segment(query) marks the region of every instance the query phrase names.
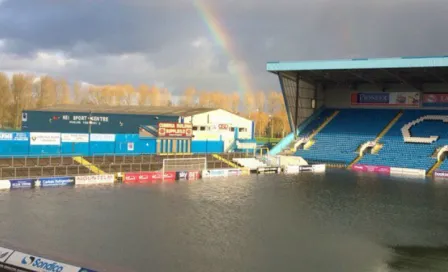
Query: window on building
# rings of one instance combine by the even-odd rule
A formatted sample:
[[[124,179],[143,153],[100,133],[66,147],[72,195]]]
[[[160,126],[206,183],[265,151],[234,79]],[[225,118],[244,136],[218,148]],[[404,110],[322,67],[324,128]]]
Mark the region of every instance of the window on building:
[[[201,126],[200,129],[200,131],[205,131],[206,130],[204,126]]]
[[[193,126],[193,130],[196,131],[198,130],[198,127],[197,126]]]
[[[235,127],[231,127],[231,131],[234,132],[235,131]]]
[[[239,132],[247,132],[247,128],[239,128]]]

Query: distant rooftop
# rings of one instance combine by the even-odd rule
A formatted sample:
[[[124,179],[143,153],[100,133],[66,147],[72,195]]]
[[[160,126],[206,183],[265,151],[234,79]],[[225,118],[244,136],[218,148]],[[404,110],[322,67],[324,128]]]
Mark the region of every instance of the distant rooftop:
[[[156,115],[175,116],[184,116],[184,117],[211,111],[216,110],[215,108],[206,108],[202,107],[198,108],[188,107],[166,106],[119,106],[97,105],[53,105],[55,106],[44,107],[36,109],[28,110],[29,111],[61,112],[95,113],[122,114]]]

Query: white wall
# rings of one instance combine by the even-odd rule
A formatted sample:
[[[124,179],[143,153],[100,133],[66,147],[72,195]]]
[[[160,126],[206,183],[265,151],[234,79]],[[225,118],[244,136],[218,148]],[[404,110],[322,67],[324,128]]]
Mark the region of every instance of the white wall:
[[[327,88],[325,91],[325,103],[326,107],[331,108],[354,108],[358,106],[351,106],[351,92],[383,92],[373,85],[369,84],[363,84],[358,86],[357,90],[350,90],[349,87],[345,87]],[[425,93],[444,93],[448,92],[446,85],[438,84],[426,84],[422,86]],[[386,86],[386,92],[418,92],[418,90],[412,88],[404,84],[398,84]],[[361,105],[357,107],[364,108],[394,108],[389,106],[387,107],[377,107]]]
[[[194,137],[193,140],[218,140],[222,137],[224,144],[224,149],[225,149],[234,142],[234,130],[239,129],[238,136],[241,139],[250,139],[252,135],[252,121],[221,109],[211,110],[213,111],[198,114],[183,118],[185,123],[191,122],[193,126],[193,133]],[[227,129],[223,128],[219,129],[219,125],[228,125]]]

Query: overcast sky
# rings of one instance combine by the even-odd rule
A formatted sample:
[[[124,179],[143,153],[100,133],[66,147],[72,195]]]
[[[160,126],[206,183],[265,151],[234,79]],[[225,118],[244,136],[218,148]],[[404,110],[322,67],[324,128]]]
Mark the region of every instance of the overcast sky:
[[[194,0],[0,0],[0,70],[8,72],[22,71],[44,74],[97,84],[116,83],[129,83],[137,85],[143,83],[164,85],[175,93],[191,86],[206,90],[235,91],[238,87],[237,75],[233,67],[236,63],[247,70],[255,88],[263,90],[279,89],[278,80],[265,71],[266,61],[348,58],[357,57],[385,57],[419,55],[448,55],[448,6],[445,0],[215,0],[202,0],[202,5],[211,10],[223,27],[232,46],[231,50],[222,47],[210,32],[194,5]]]

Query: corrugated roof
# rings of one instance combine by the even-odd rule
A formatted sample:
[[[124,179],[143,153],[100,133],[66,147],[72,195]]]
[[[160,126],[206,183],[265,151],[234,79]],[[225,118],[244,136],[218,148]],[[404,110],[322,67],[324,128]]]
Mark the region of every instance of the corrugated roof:
[[[437,67],[448,67],[448,56],[440,56],[438,57],[411,57],[389,58],[380,58],[372,59],[364,58],[340,60],[314,61],[284,62],[268,62],[266,67],[268,71],[272,72],[287,71],[299,71],[322,70],[368,69],[377,69],[400,68],[414,68]]]
[[[97,105],[53,105],[55,106],[44,107],[36,109],[30,110],[29,111],[63,112],[96,113],[123,114],[155,115],[176,116],[184,116],[184,117],[211,111],[216,110],[215,108],[195,108],[187,107],[165,106],[119,106]]]

